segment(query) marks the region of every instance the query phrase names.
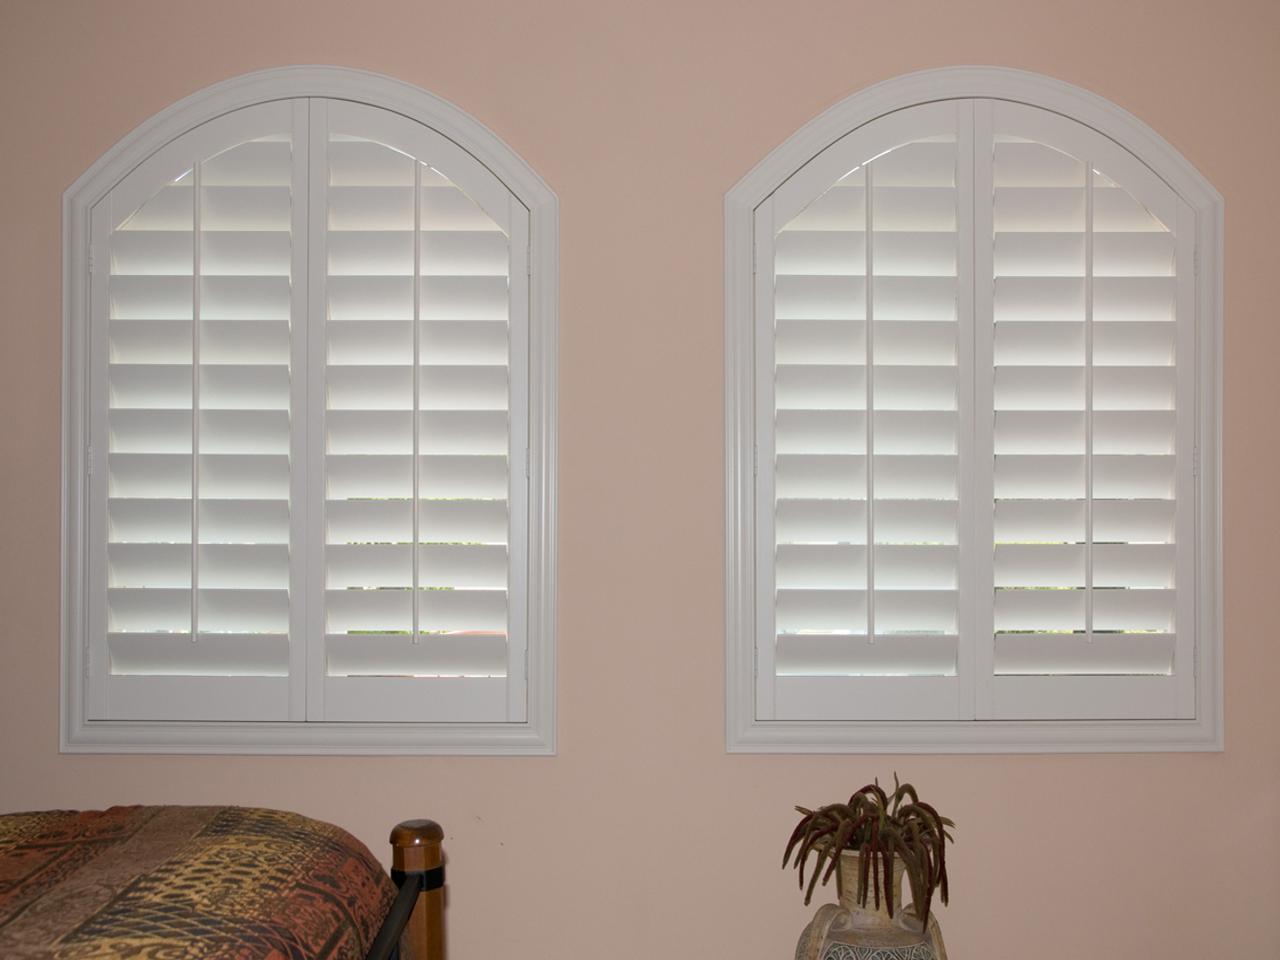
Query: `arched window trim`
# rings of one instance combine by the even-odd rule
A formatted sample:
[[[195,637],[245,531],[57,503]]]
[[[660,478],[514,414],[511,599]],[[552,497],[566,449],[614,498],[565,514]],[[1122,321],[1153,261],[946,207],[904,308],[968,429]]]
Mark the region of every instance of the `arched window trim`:
[[[1071,84],[1022,70],[966,66],[917,72],[876,84],[832,106],[777,147],[725,195],[726,743],[729,752],[867,753],[872,752],[1101,752],[1145,750],[1218,750],[1223,749],[1220,478],[1222,197],[1176,149],[1145,124],[1115,104]],[[1194,211],[1198,479],[1196,502],[1197,624],[1196,676],[1197,714],[1194,720],[1143,721],[827,722],[760,721],[755,718],[756,675],[755,512],[756,441],[754,324],[755,210],[787,180],[835,143],[868,122],[902,109],[940,101],[971,98],[1009,101],[1052,111],[1095,129],[1155,172]]]
[[[484,125],[455,106],[415,86],[371,72],[328,66],[293,66],[246,74],[202,89],[154,115],[112,147],[63,194],[63,362],[62,379],[63,487],[60,744],[62,752],[551,754],[555,752],[555,669],[558,239],[558,201],[549,187],[520,156]],[[88,628],[86,617],[88,544],[86,471],[92,470],[86,388],[88,366],[91,257],[90,212],[123,179],[168,143],[207,122],[244,107],[300,97],[346,100],[396,112],[443,135],[493,173],[529,211],[529,447],[526,458],[529,489],[528,721],[524,723],[392,724],[366,723],[156,723],[85,720]]]

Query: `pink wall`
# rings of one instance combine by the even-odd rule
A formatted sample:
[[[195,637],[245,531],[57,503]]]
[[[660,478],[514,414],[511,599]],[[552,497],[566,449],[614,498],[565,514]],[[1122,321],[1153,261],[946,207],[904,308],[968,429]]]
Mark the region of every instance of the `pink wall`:
[[[1272,0],[1078,0],[1070,5],[1019,0],[848,2],[501,0],[466,3],[221,0],[217,3],[6,0],[0,8],[0,282],[5,350],[0,358],[0,638],[0,810],[138,802],[230,802],[288,807],[345,825],[378,852],[397,819],[427,814],[447,827],[452,957],[644,957],[788,957],[807,912],[778,863],[793,803],[825,800],[895,768],[917,782],[959,823],[951,907],[940,914],[955,958],[1280,956],[1280,699],[1274,689],[1280,654],[1273,618],[1277,578],[1280,329],[1275,304],[1280,6]],[[971,63],[1025,67],[1090,88],[1129,109],[1175,144],[1226,196],[1225,574],[1227,752],[1199,755],[863,758],[726,756],[722,742],[722,194],[767,152],[820,110],[870,83],[919,68]],[[298,62],[368,67],[420,85],[467,109],[506,139],[556,189],[562,204],[560,755],[554,758],[135,758],[58,755],[60,194],[108,147],[153,113],[202,86],[251,70]]]

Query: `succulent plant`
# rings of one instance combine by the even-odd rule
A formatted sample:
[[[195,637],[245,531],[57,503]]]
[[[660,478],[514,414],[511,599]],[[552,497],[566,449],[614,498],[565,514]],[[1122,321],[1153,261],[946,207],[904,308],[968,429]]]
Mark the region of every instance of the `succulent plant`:
[[[824,886],[835,872],[838,890],[843,896],[843,880],[837,868],[843,849],[860,853],[856,900],[863,907],[873,893],[876,909],[880,907],[882,893],[889,916],[895,915],[892,882],[895,855],[902,860],[911,890],[914,912],[926,929],[934,893],[939,891],[944,905],[949,897],[945,857],[946,844],[953,841],[948,829],[955,824],[919,798],[916,790],[910,783],[899,783],[895,773],[893,794],[888,794],[876,781],[854,792],[846,803],[829,804],[814,810],[799,806],[795,808],[802,816],[787,844],[783,862],[784,870],[791,861],[798,870],[800,888],[806,890],[804,903],[809,904],[820,875]],[[807,889],[805,885],[806,864],[811,854],[817,855]]]

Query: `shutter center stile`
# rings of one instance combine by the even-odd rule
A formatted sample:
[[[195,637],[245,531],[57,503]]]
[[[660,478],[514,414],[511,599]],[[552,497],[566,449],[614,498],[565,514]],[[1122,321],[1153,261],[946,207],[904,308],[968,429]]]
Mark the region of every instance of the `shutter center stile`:
[[[1086,158],[1083,162],[1084,174],[1084,281],[1084,479],[1085,484],[1083,505],[1085,542],[1084,561],[1084,636],[1087,644],[1092,644],[1094,639],[1094,351],[1094,182],[1096,174],[1091,161]]]
[[[413,163],[413,232],[411,273],[413,296],[412,322],[413,326],[412,338],[413,390],[410,424],[412,437],[411,504],[412,530],[411,548],[412,566],[411,584],[412,612],[411,642],[415,646],[420,645],[420,504],[421,500],[420,479],[421,336],[421,211],[422,163],[415,159]]]
[[[874,645],[876,641],[876,578],[875,574],[876,552],[875,495],[875,330],[874,287],[874,214],[873,163],[866,163],[864,170],[865,244],[864,281],[865,311],[865,378],[866,382],[864,420],[866,447],[866,622],[868,644]]]
[[[192,163],[192,266],[191,397],[191,536],[190,581],[191,590],[190,641],[195,644],[199,638],[199,560],[200,530],[199,513],[200,491],[200,446],[201,340],[202,214],[202,161],[197,158]]]

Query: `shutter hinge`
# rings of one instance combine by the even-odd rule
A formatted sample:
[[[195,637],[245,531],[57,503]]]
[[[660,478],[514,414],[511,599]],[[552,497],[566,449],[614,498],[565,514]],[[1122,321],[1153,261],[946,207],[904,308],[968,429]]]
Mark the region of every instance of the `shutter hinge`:
[[[93,246],[91,245],[88,252],[88,263],[89,273],[92,275],[95,269],[95,251]]]
[[[530,476],[530,461],[531,461],[529,448],[527,446],[524,453],[524,473],[527,480]]]
[[[1192,466],[1193,478],[1199,479],[1200,474],[1200,454],[1198,444],[1192,447]]]
[[[757,273],[758,265],[758,241],[753,237],[752,242],[752,259],[751,263],[752,267],[752,274],[754,277]]]
[[[1193,249],[1193,274],[1198,277],[1200,273],[1200,251],[1198,246]]]
[[[88,476],[92,476],[94,468],[94,453],[92,444],[88,444],[85,451],[86,475]]]
[[[532,276],[532,243],[526,245],[526,275],[530,277]]]

